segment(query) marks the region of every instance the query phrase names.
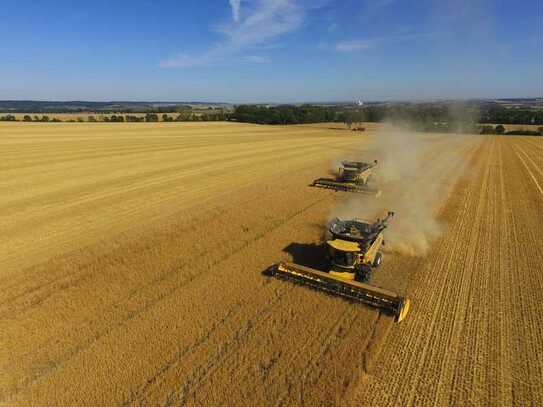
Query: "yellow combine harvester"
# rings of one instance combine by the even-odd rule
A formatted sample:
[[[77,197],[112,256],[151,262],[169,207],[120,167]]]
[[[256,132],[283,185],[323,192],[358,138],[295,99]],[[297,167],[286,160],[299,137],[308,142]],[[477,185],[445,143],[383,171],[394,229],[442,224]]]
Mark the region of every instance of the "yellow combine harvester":
[[[372,175],[373,170],[377,167],[377,159],[373,163],[369,163],[354,161],[342,161],[342,166],[338,169],[338,174],[335,179],[327,178],[321,178],[317,179],[313,182],[312,186],[337,190],[344,191],[370,194],[380,196],[380,190],[368,187],[368,182]]]
[[[394,315],[397,322],[402,321],[408,313],[410,305],[410,300],[401,296],[394,292],[366,284],[371,276],[372,269],[377,267],[381,264],[383,256],[380,250],[384,243],[383,231],[394,214],[393,212],[389,212],[385,218],[372,223],[357,219],[349,220],[334,219],[328,227],[332,238],[326,242],[327,254],[331,267],[328,272],[324,272],[292,263],[279,263],[270,270],[274,275],[301,283],[344,297],[378,307]]]

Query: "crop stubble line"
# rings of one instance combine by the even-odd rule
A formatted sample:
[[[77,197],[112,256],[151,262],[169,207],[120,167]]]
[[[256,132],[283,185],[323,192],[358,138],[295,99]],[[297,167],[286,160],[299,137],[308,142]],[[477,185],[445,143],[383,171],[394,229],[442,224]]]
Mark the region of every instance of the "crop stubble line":
[[[516,166],[519,170],[516,175],[509,170],[505,172],[511,188],[511,198],[508,202],[508,217],[510,224],[510,233],[513,243],[511,247],[512,270],[509,274],[509,283],[508,287],[511,299],[512,332],[516,332],[512,339],[512,348],[515,356],[512,360],[512,398],[515,404],[522,405],[532,404],[539,405],[543,403],[540,391],[543,385],[542,356],[543,343],[541,335],[542,317],[538,307],[541,302],[540,295],[543,290],[542,271],[543,258],[541,254],[540,245],[543,240],[541,227],[533,219],[537,220],[543,204],[536,180],[537,176],[529,168],[531,163],[540,176],[539,168],[531,158],[518,144],[525,144],[523,139],[514,138],[502,142],[508,146],[509,165],[505,168],[512,168]],[[519,177],[521,172],[525,177]]]
[[[497,167],[489,164],[487,171],[486,184],[483,188],[476,218],[478,222],[475,244],[473,242],[475,261],[469,281],[470,290],[467,296],[466,321],[460,334],[460,355],[466,352],[466,357],[459,359],[465,364],[455,370],[453,385],[457,384],[460,391],[464,393],[464,397],[474,404],[481,398],[488,400],[487,396],[480,394],[480,382],[485,380],[486,370],[486,366],[479,361],[488,359],[488,344],[484,342],[485,337],[488,332],[488,296],[491,295],[488,289],[488,280],[492,277],[491,268],[485,267],[492,263],[492,256],[485,243],[491,239],[493,222],[492,217],[492,201],[495,184],[493,177],[493,173]],[[471,379],[466,383],[470,387],[462,389],[462,382],[466,382],[465,377],[460,377],[462,373]],[[496,144],[493,139],[491,155],[492,162],[496,152]],[[458,395],[449,394],[449,402],[454,402]],[[476,363],[472,363],[475,355]]]
[[[447,290],[446,284],[443,284],[439,290],[432,290],[431,294],[424,292],[419,299],[418,291],[423,291],[422,288],[415,287],[413,295],[416,302],[420,304],[417,308],[421,309],[432,303],[434,304],[441,305],[438,299],[443,298],[444,294]],[[436,256],[433,265],[426,266],[426,268],[441,270],[450,266],[453,259],[446,256]],[[428,315],[424,324],[429,328],[427,332],[432,332],[433,324],[437,321],[444,310],[440,307],[433,307],[433,313]],[[428,339],[421,355],[417,358],[419,369],[423,368],[422,364],[425,359],[426,352],[431,352],[430,347],[431,340]],[[464,210],[466,214],[469,212],[469,208],[464,203]],[[448,247],[442,246],[442,250],[447,253]],[[457,227],[461,229],[465,226],[462,222]],[[459,237],[454,243],[459,244],[461,240]],[[464,220],[467,217],[460,215],[460,219]],[[413,340],[416,340],[416,335],[413,335]],[[418,377],[415,373],[412,378]],[[411,335],[407,334],[411,339]]]
[[[470,290],[469,279],[465,277],[466,272],[461,275],[452,275],[449,273],[443,284],[434,304],[432,315],[432,324],[428,332],[434,332],[434,328],[433,324],[445,315],[450,315],[452,319],[449,323],[449,335],[453,334],[448,340],[456,344],[457,350],[460,337],[458,328],[463,325],[468,313],[468,309],[459,302],[454,303],[453,312],[450,312],[450,304],[445,300],[452,291],[452,297],[461,298],[462,294],[469,295]],[[442,355],[437,354],[438,346],[430,347],[430,341],[428,341],[421,356],[418,369],[415,372],[414,377],[421,378],[421,372],[423,368],[427,368],[426,353],[429,351],[432,356],[428,356],[428,360],[437,360],[441,359],[441,366],[447,365],[447,359],[453,352]],[[476,213],[481,213],[481,203],[482,195],[479,191],[479,199],[474,209],[468,206],[464,216],[460,215],[462,219],[459,232],[467,228],[473,230],[468,224],[469,214],[475,209]],[[469,244],[465,259],[463,270],[473,269],[473,264],[475,260],[474,244]],[[436,384],[437,386],[436,396],[439,398],[443,391],[441,387],[445,381],[440,377]],[[412,391],[407,401],[407,405],[414,405],[417,393]],[[484,186],[488,181],[488,171],[485,171],[482,185]],[[464,242],[463,238],[460,238],[454,242],[461,247]],[[470,242],[479,237],[475,232],[470,235]],[[448,274],[443,271],[449,268],[441,266],[436,273],[442,272],[446,275]],[[451,252],[449,245],[445,244],[445,253]],[[448,339],[437,335],[437,339]],[[441,376],[445,371],[445,369],[440,369]],[[486,160],[490,161],[490,152]],[[464,284],[456,284],[459,280]],[[465,198],[469,199],[470,195]]]
[[[497,253],[499,276],[494,280],[496,287],[493,291],[499,293],[494,298],[492,309],[500,311],[497,317],[491,316],[493,322],[498,324],[497,330],[502,334],[497,337],[497,344],[498,354],[493,356],[498,362],[498,379],[500,384],[496,390],[496,399],[507,405],[513,405],[512,390],[513,386],[512,381],[512,353],[510,348],[512,327],[511,314],[506,311],[513,309],[512,300],[509,290],[514,289],[511,280],[511,274],[518,274],[515,265],[509,260],[513,257],[511,244],[514,240],[509,214],[509,197],[507,193],[504,176],[503,141],[500,139],[498,153],[499,193],[496,208],[500,207],[501,218],[495,215],[495,219],[502,219],[499,223],[499,248]]]
[[[446,314],[445,304],[440,302],[440,299],[444,298],[446,292],[450,291],[450,286],[454,287],[454,282],[458,276],[447,276],[448,283],[444,283],[439,289],[434,289],[427,292],[415,282],[410,282],[410,287],[414,287],[411,295],[414,302],[414,306],[418,310],[416,318],[424,318],[418,315],[423,315],[425,320],[423,325],[427,327],[427,332],[433,332],[432,328],[442,315]],[[434,342],[429,336],[426,341],[415,333],[402,333],[405,342],[425,342],[421,356],[418,352],[416,358],[412,360],[418,368],[418,372],[427,367],[426,364],[426,352],[434,353],[430,345]],[[424,268],[435,270],[440,270],[447,269],[451,264],[454,259],[449,256],[444,255],[442,256],[436,256],[432,264],[427,264]],[[463,209],[464,215],[460,214],[459,219],[465,220],[470,209],[465,203]],[[416,390],[415,384],[408,381],[403,381],[400,385]],[[462,240],[460,234],[456,234],[457,238],[451,243],[456,245],[461,244]],[[447,244],[441,243],[441,250],[446,253],[450,250]],[[453,225],[461,230],[465,227],[464,223]],[[434,309],[428,315],[423,310],[426,307]],[[416,373],[408,377],[412,379],[420,377]],[[406,343],[406,349],[412,349],[414,344],[410,345]],[[410,393],[412,398],[416,397],[416,392],[414,391]],[[469,201],[469,195],[466,195],[465,202]],[[430,304],[437,304],[437,307],[428,306]],[[435,355],[436,360],[439,360],[438,355]],[[411,357],[416,354],[410,352]],[[424,291],[421,295],[417,293]],[[462,159],[462,154],[459,158]]]
[[[524,261],[516,262],[510,254],[512,248],[517,249],[524,246],[515,236],[517,230],[526,230],[527,241],[538,258],[542,257],[535,242],[541,241],[541,230],[531,222],[529,228],[514,224],[515,219],[524,221],[529,218],[526,205],[521,205],[521,211],[511,209],[508,200],[509,187],[518,185],[514,165],[507,165],[508,189],[504,183],[502,146],[513,147],[506,143],[510,140],[492,140],[490,147],[496,151],[486,165],[487,182],[480,185],[478,192],[480,213],[474,228],[479,230],[479,236],[476,240],[479,258],[473,264],[477,275],[467,276],[471,286],[480,290],[479,296],[474,296],[474,291],[469,292],[462,335],[464,343],[472,337],[474,345],[466,343],[460,347],[460,352],[456,358],[450,349],[445,351],[457,360],[453,382],[449,384],[442,376],[438,382],[444,391],[438,389],[436,400],[427,396],[437,392],[424,390],[426,397],[414,399],[417,403],[437,405],[456,403],[506,403],[508,399],[521,404],[540,399],[536,394],[541,377],[541,353],[537,349],[538,337],[536,331],[543,323],[540,313],[521,308],[521,304],[534,304],[538,301],[533,294],[536,286],[541,286],[541,273],[536,273],[543,261],[527,255],[528,267],[524,265]],[[399,402],[403,395],[416,387],[411,385],[403,390],[394,389],[387,403]],[[529,320],[524,323],[517,318],[510,318],[517,314],[505,304],[512,302],[512,294],[517,297],[514,303],[519,313]],[[526,374],[521,372],[534,372],[529,375],[530,384],[519,387],[519,378]],[[511,202],[516,204],[522,202],[517,197],[528,195],[517,190]],[[517,356],[513,373],[508,366],[512,366],[511,352],[513,348]],[[409,368],[403,370],[402,378],[413,376]],[[429,372],[432,368],[436,354],[426,358],[430,361]],[[489,244],[496,236],[500,247]],[[366,398],[375,403],[379,396],[370,396]],[[541,200],[535,200],[532,204],[541,207]],[[505,223],[499,223],[506,215],[509,220]],[[524,342],[530,345],[531,351],[526,350]],[[419,303],[417,308],[421,313],[423,305]],[[519,345],[511,346],[511,338]],[[511,261],[515,261],[514,267],[509,268]],[[532,363],[526,356],[532,354]],[[451,251],[461,253],[464,249],[454,250]],[[454,308],[451,313],[460,312]],[[516,328],[509,328],[513,322]],[[465,218],[460,213],[459,220]],[[376,389],[374,385],[368,392]],[[539,191],[530,189],[534,194]],[[533,370],[539,368],[539,374]],[[500,270],[495,274],[496,267]]]
[[[385,387],[395,386],[389,393],[390,397],[389,402],[401,402],[397,397],[401,394],[406,394],[411,401],[415,398],[417,389],[416,382],[421,379],[421,372],[425,369],[428,358],[427,354],[434,353],[430,348],[436,336],[434,328],[443,315],[448,315],[450,310],[442,301],[451,287],[454,287],[457,276],[446,273],[443,275],[444,281],[438,288],[432,284],[432,289],[428,290],[426,286],[434,280],[430,273],[422,270],[415,276],[419,276],[417,280],[410,282],[411,289],[408,289],[414,302],[414,306],[418,310],[405,325],[400,326],[389,340],[393,340],[393,343],[389,343],[390,351],[385,350],[380,358],[381,362],[390,369],[396,364],[393,360],[387,360],[393,357],[394,361],[398,361],[398,352],[402,352],[406,367],[399,365],[397,369],[408,371],[411,373],[402,376],[400,381],[392,383],[387,383]],[[428,263],[425,267],[426,270],[445,270],[450,267],[455,258],[446,255],[450,249],[450,245],[461,246],[463,241],[463,236],[458,232],[468,229],[468,215],[472,209],[473,201],[471,195],[475,192],[472,185],[466,189],[462,199],[461,211],[458,215],[459,222],[453,223],[449,234],[454,238],[452,242],[440,241],[435,250],[436,254],[429,259],[432,263]],[[371,403],[379,402],[379,399],[371,398],[372,394],[365,395],[374,401],[365,401]],[[431,335],[419,335],[419,328]],[[473,149],[482,149],[480,145],[474,145]],[[403,400],[401,404],[408,404],[408,400]],[[453,192],[459,192],[458,187]],[[373,397],[378,397],[376,392]],[[421,350],[415,351],[418,347]]]
[[[536,171],[543,175],[543,172],[537,165],[526,153],[521,147],[517,145],[512,148],[516,151],[518,157],[522,163],[524,167],[533,181],[541,196],[543,199],[543,189],[537,180],[533,172],[531,171],[524,158],[522,158],[521,154],[532,164]]]
[[[518,243],[515,261],[521,264],[523,273],[519,273],[522,279],[516,279],[514,287],[518,287],[515,304],[517,318],[512,319],[515,324],[517,357],[515,359],[515,373],[521,372],[528,377],[522,382],[518,380],[514,382],[513,397],[520,403],[534,402],[536,406],[543,403],[543,398],[540,391],[543,385],[543,356],[541,351],[543,344],[541,333],[541,326],[543,326],[543,318],[537,306],[541,303],[540,294],[543,290],[542,268],[543,260],[540,248],[540,242],[543,241],[541,228],[533,220],[540,212],[543,204],[540,191],[529,186],[535,186],[533,178],[525,183],[513,183],[520,189],[516,192],[522,196],[532,197],[538,199],[526,199],[523,203],[519,200],[513,200],[512,219],[518,226],[512,230],[515,235],[519,229],[523,233],[517,239]],[[518,144],[510,146],[516,157],[523,165],[527,175],[533,175],[517,150]],[[528,155],[522,150],[528,160]],[[540,170],[536,165],[536,171]]]

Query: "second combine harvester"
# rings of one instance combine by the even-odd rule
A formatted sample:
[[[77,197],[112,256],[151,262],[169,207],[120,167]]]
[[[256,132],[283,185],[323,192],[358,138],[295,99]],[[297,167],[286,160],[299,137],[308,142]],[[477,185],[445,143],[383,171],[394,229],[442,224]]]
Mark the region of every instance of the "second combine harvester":
[[[312,184],[312,186],[323,188],[333,189],[339,191],[343,191],[361,193],[379,196],[380,192],[379,190],[371,187],[368,184],[377,165],[376,159],[373,163],[369,163],[356,161],[342,161],[337,173],[335,179],[329,178],[317,178]]]

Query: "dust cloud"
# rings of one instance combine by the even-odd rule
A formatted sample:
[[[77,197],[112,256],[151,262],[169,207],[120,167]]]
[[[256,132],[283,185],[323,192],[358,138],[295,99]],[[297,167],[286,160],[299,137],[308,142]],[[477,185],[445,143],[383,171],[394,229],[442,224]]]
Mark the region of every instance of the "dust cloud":
[[[466,161],[459,152],[459,148],[468,136],[452,135],[442,135],[418,133],[390,125],[384,125],[364,147],[364,151],[359,153],[359,160],[367,161],[378,160],[379,164],[370,183],[381,190],[381,196],[375,197],[352,194],[332,211],[331,217],[348,218],[356,217],[372,221],[384,216],[388,210],[394,211],[395,215],[386,231],[386,249],[410,256],[420,256],[425,255],[444,229],[444,225],[438,218],[439,210],[446,201],[456,182],[464,172]]]

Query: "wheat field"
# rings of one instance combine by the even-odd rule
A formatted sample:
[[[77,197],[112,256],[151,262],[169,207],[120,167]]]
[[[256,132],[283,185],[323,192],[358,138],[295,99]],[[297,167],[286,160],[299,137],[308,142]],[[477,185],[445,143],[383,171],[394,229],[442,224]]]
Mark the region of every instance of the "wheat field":
[[[353,198],[347,194],[308,187],[312,180],[330,173],[331,162],[354,156],[373,159],[372,147],[380,136],[379,126],[369,126],[365,133],[352,133],[332,125],[290,126],[263,126],[229,123],[0,123],[0,403],[11,405],[390,405],[543,405],[543,317],[541,311],[543,276],[543,143],[536,137],[428,135],[420,169],[403,195],[423,190],[430,182],[439,185],[428,214],[441,226],[427,250],[414,255],[395,249],[393,230],[385,261],[372,283],[409,295],[413,303],[409,317],[399,325],[375,309],[264,276],[262,272],[278,260],[314,261],[327,220]],[[397,201],[399,221],[408,211]],[[383,201],[387,202],[387,184],[383,184]],[[361,200],[366,207],[376,204]]]

